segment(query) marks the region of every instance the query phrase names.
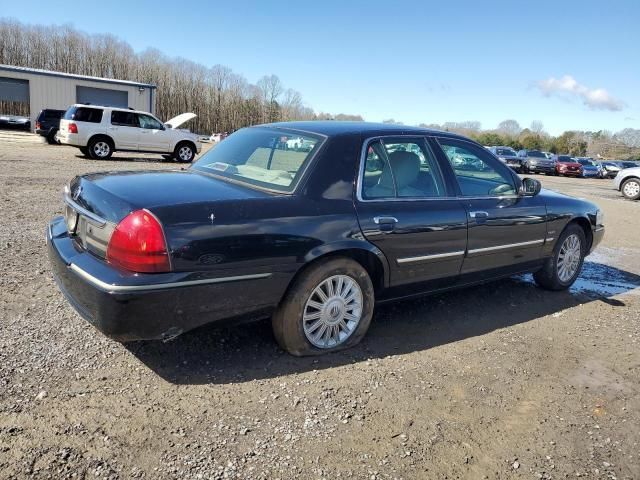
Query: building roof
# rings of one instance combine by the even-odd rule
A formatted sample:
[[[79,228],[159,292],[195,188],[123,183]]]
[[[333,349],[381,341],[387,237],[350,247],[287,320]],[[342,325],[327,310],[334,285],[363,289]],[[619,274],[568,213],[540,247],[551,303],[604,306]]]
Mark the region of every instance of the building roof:
[[[62,72],[24,67],[0,64],[0,71],[18,72],[20,73],[67,78],[71,79],[84,80],[104,83],[117,84],[155,89],[156,85],[124,80],[73,74]]]

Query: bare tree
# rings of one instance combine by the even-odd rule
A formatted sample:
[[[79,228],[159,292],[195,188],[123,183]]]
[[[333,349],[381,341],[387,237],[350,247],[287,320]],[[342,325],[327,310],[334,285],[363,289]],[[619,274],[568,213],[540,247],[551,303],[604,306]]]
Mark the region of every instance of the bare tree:
[[[512,119],[508,119],[501,122],[498,126],[498,131],[499,131],[509,136],[516,137],[522,130],[522,129],[517,121]]]
[[[540,135],[544,132],[544,125],[542,121],[538,120],[535,120],[531,122],[530,126],[530,130],[532,133]]]

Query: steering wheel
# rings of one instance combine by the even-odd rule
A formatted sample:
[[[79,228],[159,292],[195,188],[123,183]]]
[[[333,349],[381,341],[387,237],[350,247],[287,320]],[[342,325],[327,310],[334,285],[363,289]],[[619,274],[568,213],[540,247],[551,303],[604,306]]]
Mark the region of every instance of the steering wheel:
[[[499,194],[511,192],[513,189],[512,185],[508,184],[504,183],[506,184],[501,184],[494,188],[489,191],[490,194]]]

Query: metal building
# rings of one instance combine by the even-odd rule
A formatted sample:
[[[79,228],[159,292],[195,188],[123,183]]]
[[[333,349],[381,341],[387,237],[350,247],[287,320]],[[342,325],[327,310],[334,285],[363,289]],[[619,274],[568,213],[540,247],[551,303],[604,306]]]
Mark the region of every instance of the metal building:
[[[63,110],[75,103],[90,103],[96,105],[114,106],[134,109],[155,113],[155,85],[128,81],[71,74],[52,71],[5,65],[0,65],[0,101],[17,102],[23,102],[29,105],[31,125],[35,126],[35,120],[40,110],[47,108]],[[9,114],[12,112],[0,112]]]

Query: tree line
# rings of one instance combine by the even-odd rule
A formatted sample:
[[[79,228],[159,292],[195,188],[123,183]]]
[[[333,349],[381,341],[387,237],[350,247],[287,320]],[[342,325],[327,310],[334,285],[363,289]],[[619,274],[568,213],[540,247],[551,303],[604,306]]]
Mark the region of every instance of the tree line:
[[[336,119],[363,120],[359,115],[315,113],[310,107],[306,106],[300,93],[294,89],[286,88],[276,75],[265,75],[254,84],[224,65],[210,67],[182,58],[170,58],[154,48],[137,54],[128,43],[110,34],[90,35],[69,26],[50,26],[28,25],[9,19],[0,19],[0,64],[4,64],[57,71],[75,74],[135,81],[156,85],[156,113],[163,121],[186,111],[198,114],[189,127],[198,133],[229,132],[245,126],[268,122],[293,120]],[[28,105],[11,105],[5,102],[0,108],[11,109],[14,114],[28,114]]]
[[[303,120],[364,120],[360,115],[317,113],[304,102],[301,93],[291,88],[286,88],[276,75],[264,75],[254,85],[228,67],[221,65],[207,66],[182,58],[170,58],[153,48],[138,53],[126,42],[110,34],[89,35],[70,26],[49,26],[27,25],[11,19],[0,19],[0,64],[4,64],[58,71],[76,74],[136,81],[156,85],[156,113],[163,121],[187,111],[198,114],[189,126],[193,131],[204,134],[234,131],[245,126],[276,121]],[[568,131],[556,137],[547,134],[541,121],[533,121],[529,128],[522,128],[517,121],[509,119],[502,122],[494,130],[482,130],[480,122],[472,121],[420,125],[461,133],[471,137],[485,145],[507,145],[517,149],[537,149],[574,155],[602,156],[608,158],[640,158],[640,130],[628,129],[613,134],[604,130],[593,132]],[[0,113],[28,114],[29,105],[0,102]],[[401,123],[389,118],[385,123]]]
[[[541,150],[559,154],[566,154],[574,156],[583,156],[600,157],[610,159],[623,159],[640,160],[640,130],[630,128],[624,129],[614,134],[606,130],[592,131],[566,131],[557,136],[552,136],[545,132],[543,122],[534,120],[528,128],[524,128],[515,120],[510,119],[500,122],[496,129],[482,131],[480,122],[475,121],[457,122],[450,122],[442,124],[421,124],[420,126],[439,129],[459,133],[472,138],[482,144],[488,146],[498,145],[511,147],[516,150],[526,149],[533,150]]]

